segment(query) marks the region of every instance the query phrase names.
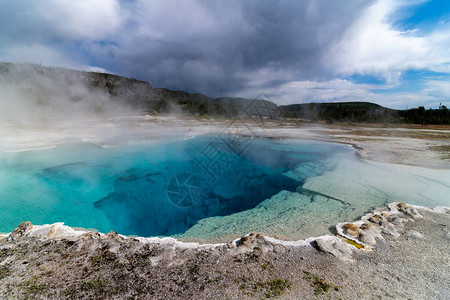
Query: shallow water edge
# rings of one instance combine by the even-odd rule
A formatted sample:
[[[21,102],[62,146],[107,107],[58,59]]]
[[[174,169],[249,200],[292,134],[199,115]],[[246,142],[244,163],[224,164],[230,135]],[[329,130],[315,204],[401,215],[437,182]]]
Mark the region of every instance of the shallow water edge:
[[[13,242],[16,238],[30,237],[44,240],[51,239],[76,239],[86,237],[96,237],[100,238],[116,236],[122,239],[131,239],[147,244],[163,245],[171,248],[180,249],[214,250],[226,248],[233,249],[244,245],[248,246],[259,239],[260,243],[272,244],[271,250],[267,247],[264,251],[273,251],[274,245],[281,245],[285,247],[306,247],[318,242],[322,251],[327,252],[339,258],[349,259],[353,250],[363,250],[370,251],[377,242],[383,239],[381,233],[395,237],[399,236],[403,228],[402,223],[409,222],[424,218],[418,211],[425,211],[438,214],[450,214],[450,207],[438,206],[431,208],[399,202],[393,202],[384,207],[379,208],[363,216],[357,221],[336,224],[337,234],[314,237],[294,241],[282,240],[256,233],[249,233],[228,243],[207,243],[187,242],[171,237],[149,237],[127,236],[112,231],[106,234],[81,228],[74,228],[67,226],[62,222],[42,225],[34,225],[29,222],[22,223],[13,232],[0,234],[0,240],[5,239]],[[242,248],[239,253],[251,250]]]

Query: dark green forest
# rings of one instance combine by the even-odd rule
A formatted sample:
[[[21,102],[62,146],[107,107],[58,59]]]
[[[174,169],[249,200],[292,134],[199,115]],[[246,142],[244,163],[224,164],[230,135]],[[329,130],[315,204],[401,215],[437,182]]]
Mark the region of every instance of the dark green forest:
[[[297,104],[280,106],[283,117],[304,119],[310,121],[325,121],[330,123],[337,122],[368,123],[396,123],[419,124],[425,125],[428,124],[450,124],[450,112],[445,105],[440,105],[439,109],[426,109],[422,106],[415,108],[404,110],[396,110],[383,107],[374,103],[362,102],[344,102],[340,103],[319,103]]]
[[[450,124],[450,112],[445,105],[441,105],[439,109],[426,109],[422,106],[416,108],[405,110],[399,111],[399,116],[402,122],[406,123],[419,124]]]

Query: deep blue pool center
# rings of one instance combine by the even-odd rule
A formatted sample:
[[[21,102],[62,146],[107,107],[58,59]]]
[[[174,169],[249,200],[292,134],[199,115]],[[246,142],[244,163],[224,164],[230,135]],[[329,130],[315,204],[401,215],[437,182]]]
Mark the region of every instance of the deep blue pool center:
[[[28,220],[36,224],[63,222],[73,227],[95,228],[103,232],[113,230],[125,235],[154,236],[165,236],[183,233],[200,220],[208,217],[228,215],[253,208],[260,203],[283,190],[302,193],[300,187],[306,178],[319,175],[333,166],[326,161],[338,153],[351,151],[347,146],[307,141],[258,139],[250,140],[241,137],[233,141],[247,144],[244,151],[238,152],[218,135],[205,135],[187,140],[154,142],[142,145],[132,145],[104,148],[88,143],[78,143],[62,145],[52,149],[0,154],[1,177],[0,206],[0,232],[8,232],[21,222]]]

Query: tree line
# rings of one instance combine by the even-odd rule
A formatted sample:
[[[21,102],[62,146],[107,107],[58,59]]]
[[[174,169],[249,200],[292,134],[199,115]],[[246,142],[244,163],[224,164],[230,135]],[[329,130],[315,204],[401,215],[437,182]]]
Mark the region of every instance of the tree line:
[[[325,121],[329,123],[338,122],[367,123],[390,123],[427,124],[450,124],[450,112],[445,105],[441,104],[438,109],[426,109],[422,106],[404,110],[396,110],[383,107],[374,103],[362,102],[345,102],[341,103],[316,103],[300,104],[281,106],[282,113],[282,117],[303,119],[311,121]]]

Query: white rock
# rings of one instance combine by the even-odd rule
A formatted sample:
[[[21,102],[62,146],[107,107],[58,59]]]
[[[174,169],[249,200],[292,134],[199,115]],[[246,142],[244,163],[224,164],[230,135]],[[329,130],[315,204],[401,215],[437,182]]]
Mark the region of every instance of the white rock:
[[[375,245],[376,243],[376,239],[372,235],[361,232],[360,237],[359,235],[359,240],[364,243],[370,245]]]
[[[405,235],[411,237],[418,239],[426,239],[426,238],[423,234],[419,232],[414,230],[409,230],[411,231],[407,231],[406,230]]]
[[[352,261],[352,254],[353,252],[351,246],[343,242],[338,238],[334,236],[322,236],[315,240],[317,245],[321,251],[328,253],[338,258],[343,261]]]
[[[383,228],[382,231],[384,233],[390,235],[394,237],[399,237],[400,235],[397,231],[393,229]]]

